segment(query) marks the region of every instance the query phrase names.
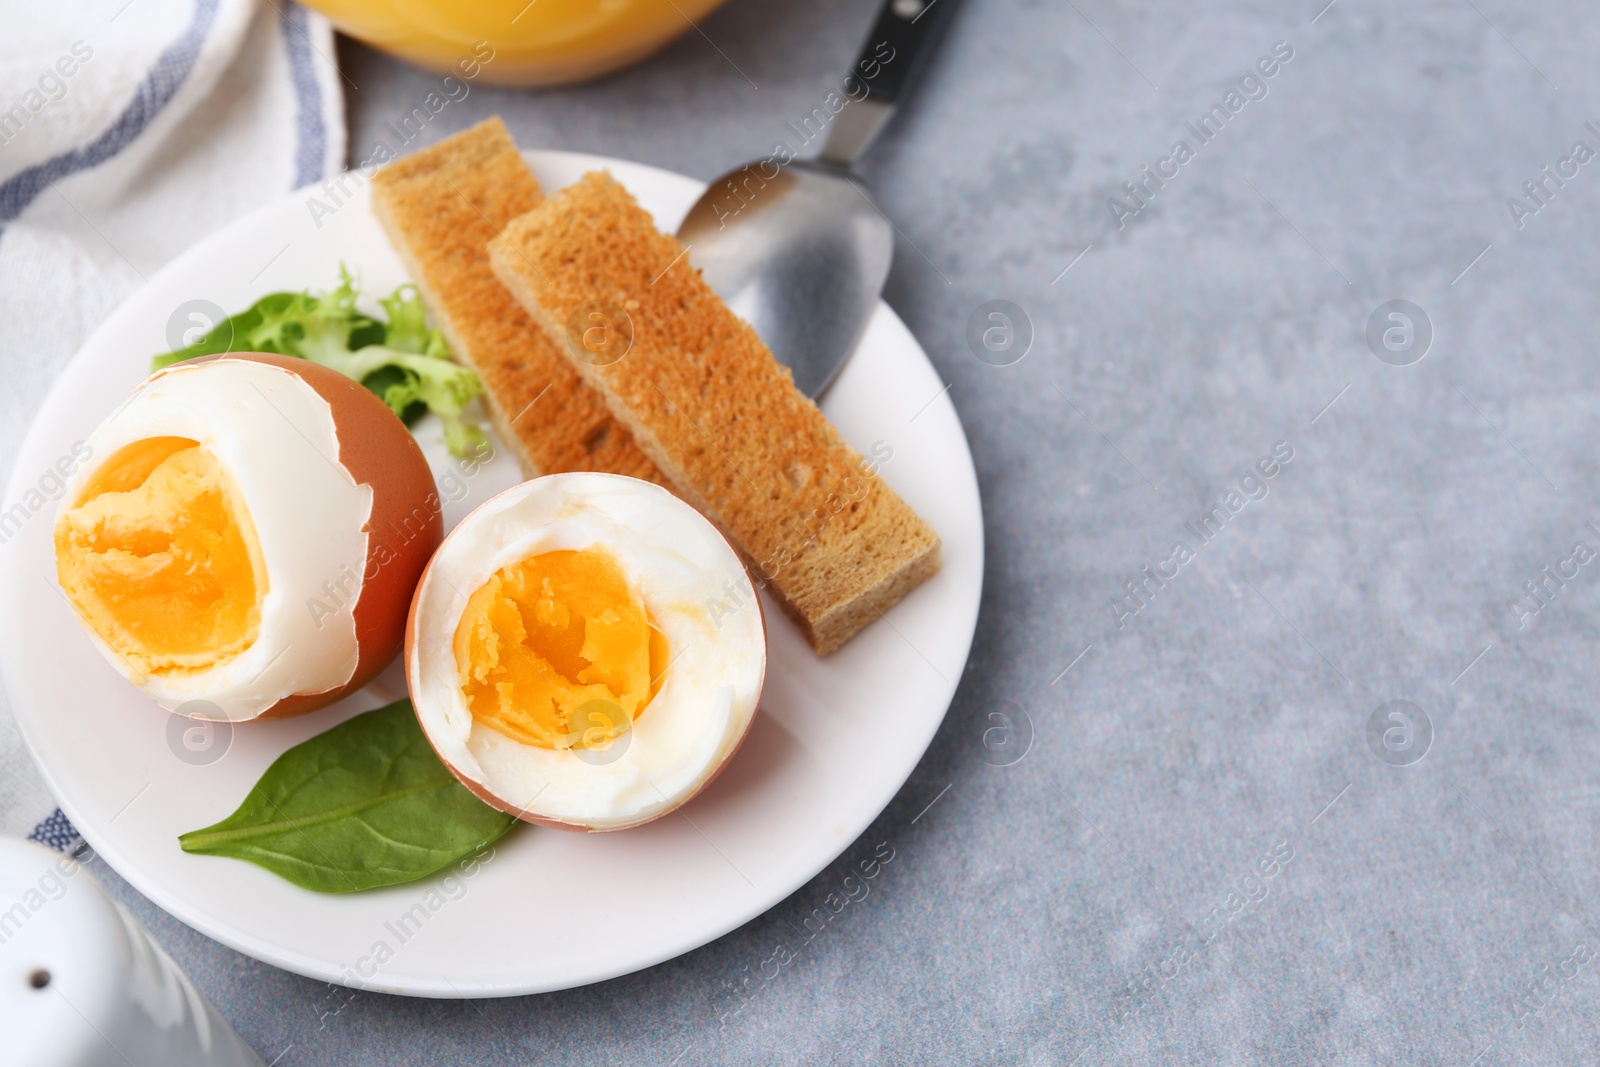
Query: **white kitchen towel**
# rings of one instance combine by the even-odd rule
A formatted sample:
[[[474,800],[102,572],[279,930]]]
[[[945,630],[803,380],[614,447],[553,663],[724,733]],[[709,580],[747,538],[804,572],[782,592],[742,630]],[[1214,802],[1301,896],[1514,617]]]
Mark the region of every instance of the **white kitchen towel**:
[[[328,22],[287,0],[58,0],[49,4],[3,0],[0,9],[0,213],[0,459],[9,471],[27,426],[57,374],[92,330],[161,266],[202,237],[262,204],[343,170],[345,143],[342,94]],[[28,835],[63,848],[74,836],[32,765],[9,709],[0,699],[0,833]]]

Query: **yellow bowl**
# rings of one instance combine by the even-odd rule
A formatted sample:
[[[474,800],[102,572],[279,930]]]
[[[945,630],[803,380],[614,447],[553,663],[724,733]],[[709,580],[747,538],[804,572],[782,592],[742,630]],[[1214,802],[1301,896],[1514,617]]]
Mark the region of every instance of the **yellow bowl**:
[[[310,0],[307,5],[325,14],[341,32],[430,70],[502,85],[533,86],[563,84],[603,75],[631,64],[664,47],[724,0]]]

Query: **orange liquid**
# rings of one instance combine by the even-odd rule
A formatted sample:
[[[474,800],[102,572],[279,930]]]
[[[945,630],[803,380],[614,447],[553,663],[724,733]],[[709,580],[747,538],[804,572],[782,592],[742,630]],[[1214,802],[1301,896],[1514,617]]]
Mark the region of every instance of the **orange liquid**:
[[[574,82],[614,71],[659,50],[720,4],[722,0],[354,0],[352,0],[307,0],[309,6],[325,14],[342,32],[427,69],[463,78],[474,63],[479,67],[472,79],[502,85],[536,86]]]

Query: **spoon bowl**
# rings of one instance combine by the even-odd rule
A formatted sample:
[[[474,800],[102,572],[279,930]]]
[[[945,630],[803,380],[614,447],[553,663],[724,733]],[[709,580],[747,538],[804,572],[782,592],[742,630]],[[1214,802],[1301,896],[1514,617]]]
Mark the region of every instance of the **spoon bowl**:
[[[892,262],[895,232],[863,180],[845,168],[820,161],[795,161],[782,168],[770,160],[745,165],[717,179],[686,216],[678,231],[692,262],[732,310],[754,327],[779,361],[790,367],[797,387],[808,396],[816,397],[827,387],[860,336],[876,306]]]
[[[844,79],[843,94],[830,94],[832,118],[820,159],[779,162],[775,156],[747,163],[714,180],[677,230],[690,260],[730,308],[753,326],[777,359],[791,369],[796,387],[814,399],[824,391],[855,346],[877,304],[892,262],[895,230],[864,180],[850,169],[885,126],[958,4],[958,0],[886,0],[851,72]]]

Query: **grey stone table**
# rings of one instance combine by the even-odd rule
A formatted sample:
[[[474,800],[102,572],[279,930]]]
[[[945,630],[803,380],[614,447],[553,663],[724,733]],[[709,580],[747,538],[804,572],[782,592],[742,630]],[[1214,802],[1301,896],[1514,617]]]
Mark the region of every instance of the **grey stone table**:
[[[989,566],[973,659],[944,727],[902,793],[836,866],[749,926],[674,962],[586,989],[497,1002],[433,1002],[336,991],[233,954],[135,900],[142,917],[249,1040],[282,1067],[317,1064],[1112,1063],[1533,1064],[1592,1061],[1600,1052],[1600,733],[1594,712],[1600,608],[1600,364],[1594,360],[1600,185],[1600,8],[1494,0],[969,1],[915,104],[866,166],[903,235],[887,297],[929,349],[967,428],[984,492]],[[641,68],[590,86],[537,94],[478,87],[433,119],[418,144],[500,112],[523,144],[610,153],[706,177],[777,142],[834,87],[873,16],[865,2],[736,0]],[[435,79],[348,45],[353,155],[421,102]],[[794,929],[880,841],[895,851],[870,891],[803,947]],[[992,299],[1020,306],[1034,335],[1025,359],[991,351],[967,344],[969,317]],[[763,969],[781,945],[795,958]]]

